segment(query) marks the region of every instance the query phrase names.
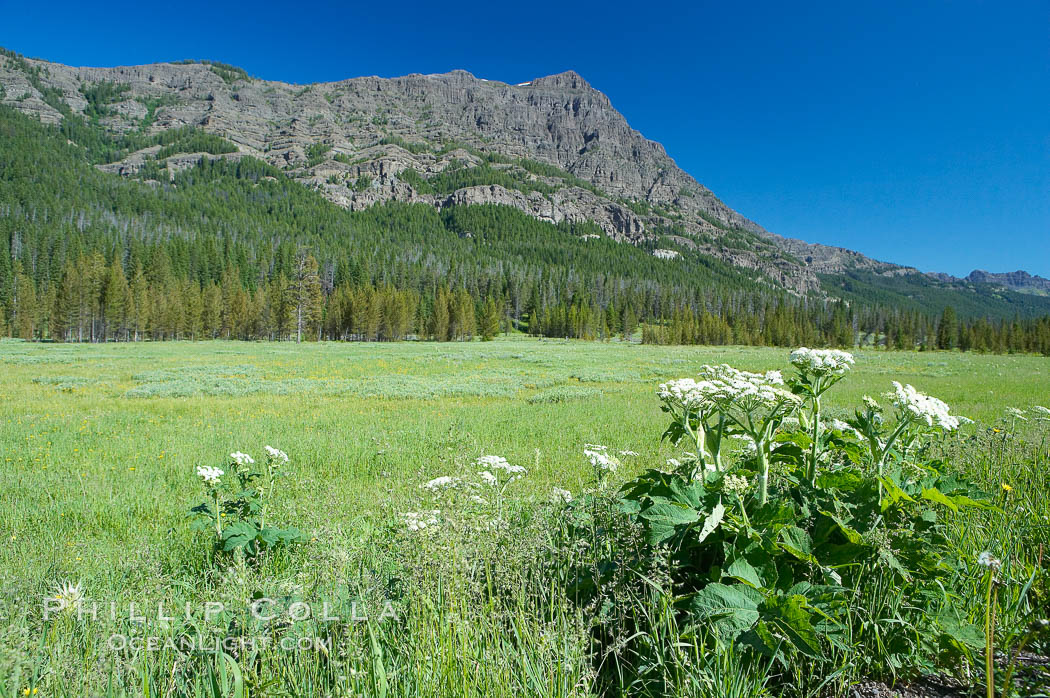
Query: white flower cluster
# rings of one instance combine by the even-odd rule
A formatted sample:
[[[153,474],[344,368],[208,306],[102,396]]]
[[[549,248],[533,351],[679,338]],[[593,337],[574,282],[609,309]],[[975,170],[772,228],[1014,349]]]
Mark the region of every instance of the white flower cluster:
[[[254,459],[250,455],[238,451],[230,454],[230,458],[239,466],[245,466],[254,464]]]
[[[760,407],[772,407],[787,403],[799,403],[800,399],[782,387],[784,382],[780,371],[770,371],[764,374],[741,371],[725,364],[718,366],[701,366],[699,381],[687,377],[660,385],[657,395],[664,401],[674,406],[680,406],[690,410],[699,410],[712,406],[723,410],[738,406],[747,411]]]
[[[878,402],[873,398],[865,394],[862,399],[864,403],[869,410],[873,412],[881,412],[882,409]]]
[[[949,414],[949,408],[947,404],[936,398],[920,393],[910,385],[901,385],[898,381],[893,381],[895,392],[889,395],[898,408],[913,415],[917,419],[923,421],[929,426],[938,426],[948,432],[957,429],[959,425],[958,418]]]
[[[523,466],[510,464],[505,458],[499,456],[489,455],[478,457],[475,462],[475,466],[490,468],[478,472],[478,474],[485,483],[492,487],[497,487],[501,476],[491,471],[503,472],[509,475],[508,484],[524,476],[528,472]]]
[[[727,492],[740,495],[745,492],[749,487],[749,483],[746,477],[730,474],[725,477],[723,484],[723,489]]]
[[[416,532],[424,530],[429,527],[438,525],[438,516],[441,510],[431,510],[420,512],[406,512],[401,515],[404,517],[407,529],[412,532]]]
[[[198,466],[196,469],[197,475],[202,478],[205,484],[211,486],[216,486],[220,484],[220,478],[224,475],[224,471],[219,468],[211,466]]]
[[[860,438],[860,433],[851,425],[839,419],[831,419],[824,423],[825,428],[829,428],[846,434],[851,434]]]
[[[1015,407],[1009,407],[1005,408],[1006,416],[1023,421],[1028,421],[1027,417],[1023,411]]]
[[[499,456],[487,455],[479,457],[475,462],[475,465],[504,471],[510,474],[525,475],[527,472],[523,466],[510,464],[505,458]]]
[[[712,387],[709,393],[711,400],[722,409],[737,405],[746,410],[762,407],[773,407],[785,403],[799,404],[802,399],[783,388],[784,382],[780,371],[769,371],[763,374],[741,371],[725,364],[718,366],[703,366],[699,375]]]
[[[429,481],[420,486],[421,487],[432,492],[439,492],[448,489],[457,488],[460,484],[460,480],[451,476],[440,476]]]
[[[573,499],[571,492],[565,489],[554,487],[551,494],[552,499],[555,501],[566,504],[571,503]]]
[[[820,376],[830,375],[841,376],[845,374],[855,362],[854,356],[849,352],[833,349],[810,349],[806,347],[802,347],[791,352],[790,357],[790,362],[801,371]]]
[[[593,467],[603,471],[614,471],[619,467],[620,463],[618,459],[612,456],[607,453],[607,447],[599,444],[585,444],[584,449],[584,454],[590,461]]]
[[[1031,408],[1031,410],[1036,416],[1037,421],[1050,421],[1050,409],[1038,405]]]
[[[703,386],[694,379],[690,378],[680,378],[660,385],[657,394],[660,399],[672,405],[692,410],[699,410],[706,406],[708,402],[707,396]]]
[[[264,447],[268,457],[272,462],[279,463],[288,463],[289,459],[288,455],[284,452],[268,445]]]

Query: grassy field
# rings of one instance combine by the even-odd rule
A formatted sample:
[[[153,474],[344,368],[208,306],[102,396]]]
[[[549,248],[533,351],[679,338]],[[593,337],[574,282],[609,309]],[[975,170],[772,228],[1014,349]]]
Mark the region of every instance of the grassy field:
[[[667,423],[654,392],[660,381],[694,374],[702,364],[727,362],[747,370],[788,369],[787,351],[778,349],[677,347],[506,339],[489,343],[303,344],[216,342],[75,346],[0,341],[0,580],[6,610],[0,628],[0,697],[19,695],[28,687],[40,687],[40,695],[276,695],[378,694],[419,695],[587,695],[598,691],[586,654],[581,612],[564,605],[551,590],[542,620],[508,635],[498,613],[471,609],[473,590],[455,588],[445,568],[457,555],[432,563],[404,537],[402,513],[428,506],[419,484],[439,476],[466,473],[481,454],[498,454],[530,471],[512,490],[516,502],[543,502],[555,486],[578,493],[593,475],[581,449],[590,442],[633,451],[617,479],[663,465],[677,450],[659,438]],[[66,580],[82,583],[85,596],[126,607],[127,602],[185,604],[266,596],[412,597],[411,584],[432,585],[430,610],[403,602],[397,639],[371,621],[349,631],[347,648],[338,660],[321,653],[286,661],[234,653],[229,659],[187,659],[173,651],[115,651],[105,645],[110,633],[136,624],[120,617],[60,627],[37,617],[38,602]],[[1003,410],[1050,404],[1050,361],[1039,357],[932,353],[858,352],[855,370],[828,399],[827,414],[845,417],[863,394],[882,395],[899,379],[948,402],[954,412],[979,421],[970,431],[1009,427]],[[228,467],[230,451],[245,451],[260,459],[266,443],[287,451],[291,459],[273,504],[273,519],[301,528],[307,543],[255,565],[213,565],[199,535],[187,525],[187,511],[203,499],[196,465]],[[1008,477],[1031,517],[1049,514],[1046,491],[1027,491],[1014,471],[998,471],[987,461],[984,482]],[[524,562],[533,543],[518,541],[487,559],[507,566]],[[174,635],[177,623],[149,618],[145,624]]]

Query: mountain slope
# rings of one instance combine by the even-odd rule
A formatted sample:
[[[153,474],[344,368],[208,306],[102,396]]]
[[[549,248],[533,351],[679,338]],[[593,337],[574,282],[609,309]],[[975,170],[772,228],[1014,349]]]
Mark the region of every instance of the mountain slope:
[[[879,276],[876,286],[906,286],[917,283],[938,288],[937,300],[958,293],[978,293],[989,298],[973,307],[1006,316],[1015,306],[996,285],[922,276],[915,270],[872,260],[855,252],[778,237],[731,209],[673,162],[662,147],[634,131],[603,95],[572,71],[516,85],[478,79],[463,71],[388,79],[368,77],[304,86],[255,79],[233,66],[202,61],[113,68],[74,68],[4,52],[0,56],[0,102],[45,123],[56,124],[99,170],[128,178],[166,182],[204,158],[238,159],[253,155],[341,207],[359,212],[384,202],[420,203],[442,210],[481,204],[509,205],[542,222],[598,226],[597,234],[662,254],[697,255],[739,268],[748,276],[799,295],[815,293],[852,297],[835,278],[845,274]],[[887,298],[885,287],[872,297]]]
[[[259,156],[307,185],[318,187],[331,200],[356,211],[383,200],[422,201],[440,206],[455,203],[495,203],[511,205],[544,220],[596,221],[613,239],[637,242],[673,230],[681,243],[747,268],[759,270],[777,283],[801,292],[817,288],[815,276],[759,235],[766,231],[730,209],[673,162],[659,144],[647,140],[631,128],[604,96],[571,71],[517,86],[477,79],[465,72],[391,79],[361,78],[304,87],[253,79],[231,68],[207,64],[166,64],[113,68],[76,68],[7,56],[0,59],[0,82],[5,88],[4,102],[45,122],[58,123],[63,105],[76,114],[95,115],[102,126],[115,132],[158,132],[190,125],[227,138],[243,153]],[[450,193],[431,194],[410,183],[415,172],[424,180],[458,165],[472,167],[494,156],[502,160],[490,164],[542,189],[473,182]],[[107,164],[110,171],[132,174],[155,153],[143,148]],[[169,164],[177,168],[188,163],[185,158]]]

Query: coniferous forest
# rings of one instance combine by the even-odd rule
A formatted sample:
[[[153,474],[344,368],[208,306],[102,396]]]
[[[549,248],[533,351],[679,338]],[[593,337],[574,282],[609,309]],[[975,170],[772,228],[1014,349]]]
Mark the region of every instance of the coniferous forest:
[[[489,339],[502,332],[599,340],[638,336],[650,343],[869,346],[891,349],[933,348],[1050,354],[1050,299],[1004,291],[960,292],[918,279],[889,286],[873,274],[823,278],[828,294],[794,295],[745,270],[694,251],[669,260],[652,256],[652,248],[612,242],[593,224],[544,223],[506,206],[455,206],[440,210],[421,204],[387,203],[357,213],[344,210],[265,163],[251,157],[208,159],[169,178],[145,168],[136,179],[98,171],[93,165],[126,146],[83,117],[67,115],[61,126],[47,126],[4,106],[0,111],[0,334],[38,340],[91,342],[221,338],[295,340]],[[152,138],[164,153],[191,152],[227,153],[236,149],[218,136],[181,128]]]

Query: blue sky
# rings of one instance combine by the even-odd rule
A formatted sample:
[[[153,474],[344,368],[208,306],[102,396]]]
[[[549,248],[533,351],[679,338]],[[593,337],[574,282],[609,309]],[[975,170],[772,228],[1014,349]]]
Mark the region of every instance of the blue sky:
[[[1044,1],[649,3],[419,3],[222,3],[50,3],[0,0],[0,44],[25,54],[75,65],[117,65],[203,57],[239,65],[257,77],[303,83],[367,75],[393,76],[463,68],[480,77],[515,83],[573,68],[606,94],[636,129],[664,145],[675,160],[731,206],[777,234],[856,249],[877,258],[962,275],[975,268],[1050,274],[1050,3]]]

